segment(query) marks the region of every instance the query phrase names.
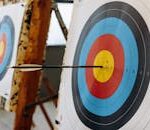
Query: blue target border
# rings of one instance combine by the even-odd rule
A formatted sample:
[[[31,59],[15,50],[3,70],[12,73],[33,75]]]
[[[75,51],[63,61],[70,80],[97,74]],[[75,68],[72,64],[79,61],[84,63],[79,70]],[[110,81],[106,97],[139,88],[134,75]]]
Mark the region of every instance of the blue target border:
[[[74,65],[79,65],[83,63],[80,57],[82,56],[82,52],[85,47],[87,43],[85,41],[94,26],[98,23],[102,21],[110,18],[114,18],[119,19],[128,25],[134,36],[136,41],[138,53],[136,57],[138,57],[138,65],[133,64],[135,69],[137,65],[137,70],[133,72],[129,65],[126,69],[125,67],[124,73],[126,72],[130,74],[135,73],[136,73],[135,78],[136,79],[132,79],[133,81],[131,88],[132,88],[131,91],[126,99],[121,106],[117,108],[117,110],[105,115],[97,113],[94,113],[92,109],[88,109],[90,105],[89,106],[85,106],[87,100],[83,101],[84,95],[85,94],[81,94],[81,87],[87,87],[81,85],[85,85],[79,82],[84,81],[80,79],[80,75],[84,76],[85,72],[80,72],[85,70],[76,69],[73,69],[72,76],[72,86],[73,98],[76,111],[81,121],[87,126],[92,129],[113,130],[119,129],[121,127],[132,118],[138,109],[146,93],[148,87],[150,76],[150,59],[149,61],[150,54],[147,52],[150,52],[150,34],[147,26],[143,18],[142,17],[133,7],[126,3],[122,2],[111,2],[102,6],[97,10],[92,15],[87,22],[81,34],[77,47],[74,60]],[[94,99],[93,103],[91,99],[90,104],[94,103]],[[125,53],[128,53],[128,50],[126,50]],[[88,56],[84,56],[85,58]],[[124,83],[124,87],[126,87],[125,85]],[[86,99],[86,94],[85,97]]]
[[[0,80],[2,80],[4,76],[7,71],[7,67],[10,63],[12,56],[14,43],[15,31],[14,25],[12,19],[8,16],[4,16],[2,22],[0,24],[0,37],[4,32],[6,35],[6,49],[4,57],[2,64],[0,64]]]

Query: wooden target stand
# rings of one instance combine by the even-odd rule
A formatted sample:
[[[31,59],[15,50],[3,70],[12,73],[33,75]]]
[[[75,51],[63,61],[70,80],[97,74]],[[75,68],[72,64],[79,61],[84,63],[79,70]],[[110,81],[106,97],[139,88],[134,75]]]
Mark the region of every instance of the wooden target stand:
[[[32,14],[31,19],[28,19],[30,23],[30,28],[28,34],[29,32],[28,46],[26,51],[26,55],[24,61],[24,63],[35,63],[42,64],[43,62],[44,52],[46,44],[46,39],[48,31],[50,16],[51,8],[51,4],[52,4],[50,0],[34,0],[32,3],[31,8]],[[35,101],[35,100],[37,96],[37,92],[41,76],[41,72],[39,71],[35,72],[29,72],[22,74],[22,81],[20,85],[20,90],[19,94],[18,107],[17,107],[15,123],[14,130],[28,130],[31,128],[32,122],[32,116],[35,110],[35,106],[27,110],[24,110],[28,103],[29,104]],[[51,128],[52,127],[53,129],[51,122],[48,117],[46,113],[46,111],[42,103],[40,103],[40,107],[42,110]],[[32,89],[32,94],[31,92]]]
[[[55,2],[51,0],[26,0],[28,8],[26,9],[25,14],[23,21],[22,30],[20,37],[20,41],[18,49],[18,54],[17,61],[16,65],[25,64],[30,64],[34,63],[39,64],[43,64],[45,52],[46,42],[48,31],[52,9],[52,2]],[[12,99],[11,103],[8,103],[8,106],[11,106],[10,111],[15,111],[16,109],[16,116],[15,121],[14,130],[29,130],[31,129],[32,121],[32,117],[35,110],[35,105],[39,105],[51,129],[52,128],[53,130],[53,126],[42,103],[57,98],[57,95],[52,98],[50,97],[40,100],[37,98],[37,94],[39,83],[42,80],[41,71],[27,72],[23,73],[18,71],[15,71],[14,76],[13,87],[13,91],[14,95],[12,95]],[[16,3],[20,1],[21,0],[0,0],[0,5],[2,6],[4,5]],[[47,80],[43,80],[50,94],[53,94],[52,90],[50,90],[49,83],[48,85]],[[65,27],[63,21],[60,22],[60,24],[63,29],[63,31]],[[61,16],[57,8],[57,13],[59,17],[59,21],[61,20]],[[55,10],[57,6],[55,4],[55,8],[53,8]],[[67,36],[67,32],[65,29],[65,33]],[[19,89],[19,94],[18,92]]]

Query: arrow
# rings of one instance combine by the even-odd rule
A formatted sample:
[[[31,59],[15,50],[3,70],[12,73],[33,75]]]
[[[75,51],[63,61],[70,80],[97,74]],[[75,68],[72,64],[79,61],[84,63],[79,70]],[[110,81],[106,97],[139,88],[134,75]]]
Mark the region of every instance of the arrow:
[[[74,66],[64,65],[45,65],[31,64],[21,64],[23,65],[8,67],[8,69],[12,68],[10,69],[16,69],[23,72],[35,71],[45,69],[56,69],[71,68],[105,68],[102,66],[81,66],[83,65],[79,66],[75,65]]]

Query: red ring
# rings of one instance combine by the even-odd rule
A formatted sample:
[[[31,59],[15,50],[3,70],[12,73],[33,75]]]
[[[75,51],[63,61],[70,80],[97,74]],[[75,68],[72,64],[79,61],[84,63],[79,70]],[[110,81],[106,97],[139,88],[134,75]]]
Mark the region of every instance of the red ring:
[[[0,57],[0,65],[3,61],[4,55],[5,55],[6,47],[6,34],[3,33],[0,39],[0,41],[3,41],[4,43],[4,49],[3,53]]]
[[[103,83],[102,83],[95,79],[92,68],[86,68],[86,80],[88,88],[92,95],[98,98],[103,98],[101,99],[107,98],[113,95],[113,94],[117,89],[122,79],[124,67],[124,53],[123,48],[120,42],[115,36],[110,34],[105,34],[107,35],[103,35],[97,38],[92,47],[90,50],[90,51],[87,58],[86,65],[93,65],[94,63],[95,58],[98,53],[102,50],[107,50],[111,52],[114,58],[114,71],[111,77],[107,82]]]

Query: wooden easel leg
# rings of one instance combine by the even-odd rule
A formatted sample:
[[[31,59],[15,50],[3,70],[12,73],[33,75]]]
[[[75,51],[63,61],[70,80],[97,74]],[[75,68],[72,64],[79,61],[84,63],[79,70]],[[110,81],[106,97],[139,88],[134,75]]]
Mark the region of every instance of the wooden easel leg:
[[[46,110],[43,104],[40,104],[40,109],[42,110],[42,114],[43,113],[46,120],[48,124],[51,129],[52,130],[54,130],[54,127],[49,116],[48,115]]]
[[[56,17],[60,26],[63,33],[65,39],[67,40],[68,32],[68,30],[64,22],[58,7],[57,2],[56,4],[55,0],[52,0],[53,4],[53,10],[55,11]]]
[[[26,53],[24,62],[30,64],[32,63],[43,64],[43,60],[46,43],[46,42],[50,20],[50,13],[52,10],[52,5],[51,0],[33,0],[33,5],[30,28],[29,33],[28,48],[26,49]],[[14,130],[29,130],[31,129],[32,121],[32,117],[35,110],[35,107],[29,110],[25,113],[25,107],[29,104],[35,101],[35,100],[37,96],[37,92],[39,84],[41,73],[40,71],[35,71],[37,72],[31,72],[23,73],[23,75],[21,79],[19,95],[18,107],[17,107],[15,123]]]

